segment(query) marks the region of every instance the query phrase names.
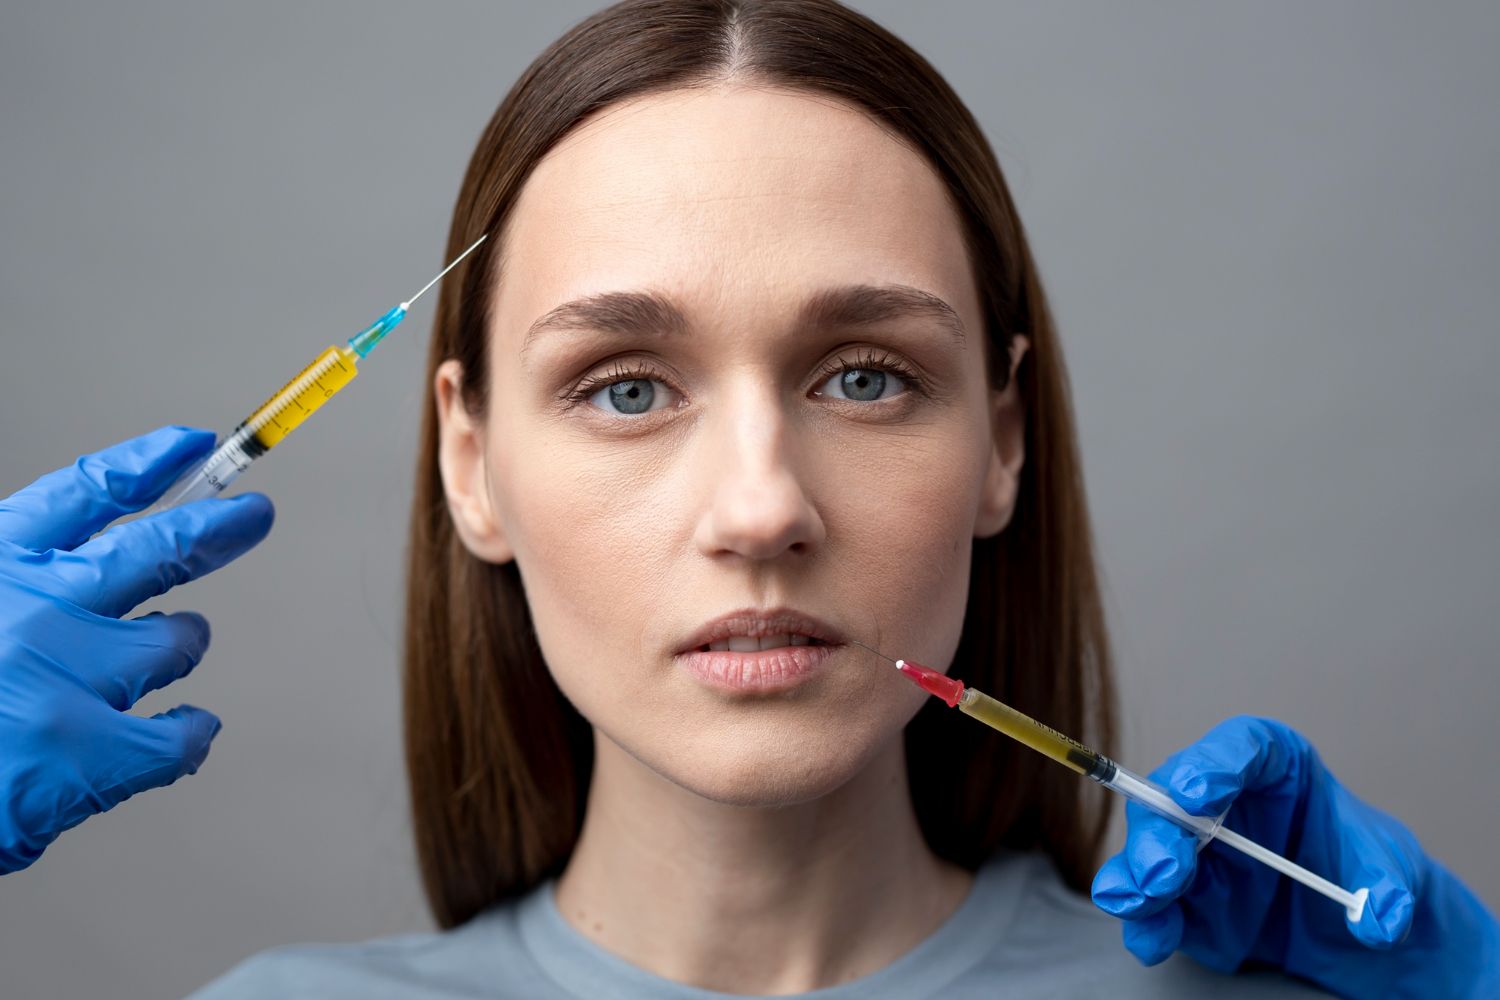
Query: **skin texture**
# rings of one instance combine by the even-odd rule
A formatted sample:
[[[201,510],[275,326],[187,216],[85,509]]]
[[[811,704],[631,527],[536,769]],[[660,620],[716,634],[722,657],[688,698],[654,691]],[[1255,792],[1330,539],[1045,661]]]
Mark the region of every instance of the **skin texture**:
[[[925,697],[883,661],[847,645],[807,682],[782,693],[725,692],[688,675],[674,659],[698,627],[731,609],[792,606],[882,651],[940,667],[950,663],[963,625],[972,538],[995,534],[1009,522],[1022,461],[1022,407],[1014,386],[995,393],[985,380],[983,323],[956,212],[928,162],[853,107],[820,95],[734,84],[634,98],[589,118],[537,165],[508,224],[491,326],[490,410],[481,420],[460,404],[457,361],[444,362],[436,376],[444,486],[462,541],[482,560],[517,560],[544,656],[559,686],[595,729],[596,766],[581,840],[556,890],[561,913],[586,937],[640,967],[675,980],[732,992],[790,993],[832,985],[881,969],[934,931],[962,900],[973,877],[933,857],[920,835],[910,800],[900,734]],[[822,287],[854,283],[911,285],[949,302],[968,333],[961,343],[926,316],[849,329],[808,329],[796,323],[804,299]],[[626,339],[588,331],[547,333],[521,353],[531,323],[580,294],[655,289],[679,302],[689,321],[684,334]],[[891,381],[878,401],[838,398],[841,369],[869,366],[871,352],[900,360],[924,377],[921,389]],[[558,399],[589,376],[654,379],[655,409],[625,417],[604,396]],[[1017,337],[1012,368],[1028,346]]]

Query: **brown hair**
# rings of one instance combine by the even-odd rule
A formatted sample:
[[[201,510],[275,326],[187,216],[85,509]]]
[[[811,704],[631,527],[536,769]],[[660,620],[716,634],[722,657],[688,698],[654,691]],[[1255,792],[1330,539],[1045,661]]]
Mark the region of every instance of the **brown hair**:
[[[1019,220],[993,152],[959,97],[921,56],[878,24],[830,0],[632,0],[605,9],[574,27],[537,58],[508,93],[478,142],[457,200],[447,246],[451,258],[485,232],[499,235],[535,163],[584,117],[631,96],[733,80],[822,93],[850,102],[923,155],[945,184],[960,220],[983,311],[991,385],[1004,388],[1011,338],[1021,332],[1031,343],[1016,375],[1026,414],[1025,461],[1012,522],[995,538],[975,540],[967,612],[952,672],[1021,710],[1111,752],[1114,691],[1064,363],[1050,312]],[[464,404],[482,418],[486,408],[488,318],[502,255],[493,237],[442,286],[431,343],[410,536],[405,644],[405,739],[417,852],[428,899],[438,924],[448,928],[560,871],[575,847],[592,767],[592,731],[554,684],[535,637],[518,569],[477,560],[456,537],[440,480],[433,378],[438,364],[452,357],[462,363]],[[1001,846],[1046,851],[1069,886],[1081,890],[1090,880],[1109,815],[1098,789],[980,726],[957,723],[932,699],[905,732],[915,805],[925,837],[937,855],[973,869]]]

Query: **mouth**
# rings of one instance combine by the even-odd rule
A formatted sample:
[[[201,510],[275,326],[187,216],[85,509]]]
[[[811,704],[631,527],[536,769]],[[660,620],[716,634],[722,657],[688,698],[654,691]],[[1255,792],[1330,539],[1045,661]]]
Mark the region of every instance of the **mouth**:
[[[794,610],[781,608],[767,610],[743,609],[720,616],[701,627],[679,648],[678,653],[726,651],[749,653],[787,647],[843,645],[844,637],[838,630],[816,618]]]
[[[787,633],[773,636],[752,637],[748,636],[732,636],[727,639],[714,641],[695,648],[697,652],[723,651],[744,652],[755,652],[784,647],[805,646],[824,646],[830,644],[816,638],[796,633]]]
[[[844,643],[843,635],[835,628],[811,616],[788,609],[759,610],[749,609],[729,613],[704,625],[677,651],[680,663],[689,673],[712,687],[741,691],[772,691],[790,688],[812,676]]]

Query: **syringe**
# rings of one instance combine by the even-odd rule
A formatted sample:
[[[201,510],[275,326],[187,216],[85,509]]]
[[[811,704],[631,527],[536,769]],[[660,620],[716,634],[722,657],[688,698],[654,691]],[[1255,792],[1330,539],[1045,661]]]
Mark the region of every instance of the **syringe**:
[[[907,660],[895,660],[855,640],[855,644],[895,664],[897,669],[920,688],[1006,735],[1197,834],[1203,844],[1213,839],[1228,845],[1294,879],[1342,905],[1351,923],[1358,923],[1370,890],[1366,888],[1351,892],[1235,832],[1222,826],[1223,816],[1195,816],[1182,809],[1162,787],[984,693],[938,671]]]
[[[358,374],[357,360],[365,357],[408,313],[410,306],[486,239],[488,234],[478,239],[413,296],[387,312],[367,328],[350,338],[347,345],[331,345],[290,381],[249,415],[207,458],[182,474],[142,516],[220,493],[257,459],[275,446]]]

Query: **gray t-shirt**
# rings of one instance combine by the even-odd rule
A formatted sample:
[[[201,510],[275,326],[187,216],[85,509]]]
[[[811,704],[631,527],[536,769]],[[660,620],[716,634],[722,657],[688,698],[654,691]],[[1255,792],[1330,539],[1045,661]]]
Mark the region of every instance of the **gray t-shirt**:
[[[1065,887],[1044,855],[1003,853],[982,868],[962,905],[928,938],[883,969],[841,985],[799,995],[816,1000],[870,1000],[874,998],[1044,998],[1077,997],[1158,998],[1215,996],[1215,1000],[1323,995],[1309,984],[1268,972],[1223,977],[1178,954],[1157,967],[1144,968],[1122,947],[1119,923]],[[696,988],[653,975],[600,948],[569,925],[557,910],[550,881],[522,897],[497,906],[450,932],[401,935],[354,944],[289,946],[255,955],[191,996],[191,1000],[240,1000],[265,997],[323,997],[368,1000],[520,998],[527,1000],[656,1000],[726,1000],[737,995]]]

